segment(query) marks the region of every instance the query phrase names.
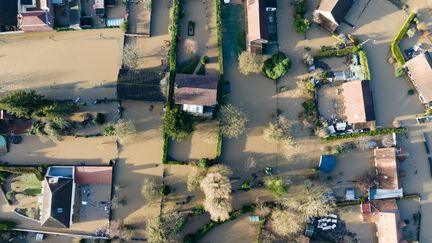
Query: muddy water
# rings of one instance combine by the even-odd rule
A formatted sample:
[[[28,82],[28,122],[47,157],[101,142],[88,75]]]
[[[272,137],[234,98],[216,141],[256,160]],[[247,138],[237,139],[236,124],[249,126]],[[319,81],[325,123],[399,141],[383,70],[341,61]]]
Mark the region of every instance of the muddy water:
[[[93,30],[58,32],[32,33],[6,36],[0,37],[2,44],[0,47],[0,64],[2,67],[0,71],[1,86],[2,90],[7,90],[25,88],[42,88],[49,89],[50,86],[57,88],[64,86],[68,86],[69,90],[87,88],[91,88],[103,85],[112,84],[116,81],[118,70],[120,63],[120,55],[123,42],[122,32],[118,29],[103,29],[99,30]]]
[[[139,235],[144,235],[144,225],[145,219],[158,215],[160,208],[160,203],[149,204],[141,193],[144,180],[149,178],[161,181],[163,168],[160,164],[162,157],[162,139],[161,132],[163,106],[160,104],[153,104],[141,102],[131,102],[124,102],[125,111],[124,117],[133,121],[136,126],[138,132],[132,143],[122,146],[120,151],[118,164],[116,166],[115,183],[124,186],[120,191],[119,195],[127,201],[126,205],[114,211],[114,217],[124,219],[126,223],[131,223],[136,227]],[[153,110],[149,109],[150,104],[154,106]]]

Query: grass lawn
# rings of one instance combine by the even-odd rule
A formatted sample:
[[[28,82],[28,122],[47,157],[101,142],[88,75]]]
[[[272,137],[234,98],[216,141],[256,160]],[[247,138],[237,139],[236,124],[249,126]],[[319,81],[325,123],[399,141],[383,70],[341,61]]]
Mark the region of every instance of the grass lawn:
[[[26,195],[31,196],[39,195],[41,192],[41,181],[38,180],[34,174],[21,174],[12,179],[11,186],[12,191],[16,192],[16,197],[18,200]]]

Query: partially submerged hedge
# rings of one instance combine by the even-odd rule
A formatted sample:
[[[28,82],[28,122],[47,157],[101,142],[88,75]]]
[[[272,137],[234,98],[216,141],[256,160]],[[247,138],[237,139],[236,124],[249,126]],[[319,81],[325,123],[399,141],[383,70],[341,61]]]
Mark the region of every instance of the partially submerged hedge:
[[[367,53],[363,50],[360,50],[358,53],[361,65],[365,68],[364,69],[365,80],[371,80],[371,76],[369,67],[368,60],[366,54]]]
[[[222,34],[222,30],[221,1],[216,0],[216,20],[217,34],[218,54],[219,70],[220,76],[218,88],[218,101],[219,107],[224,104],[225,104],[225,91],[224,68],[223,61]],[[219,133],[216,148],[216,159],[220,158],[222,151],[222,144],[223,138],[219,131]],[[218,130],[221,131],[221,129]]]
[[[391,44],[391,53],[393,57],[400,65],[404,65],[405,64],[405,60],[403,55],[399,47],[399,44],[402,39],[406,33],[409,27],[409,26],[415,17],[417,15],[414,13],[410,13],[410,14],[403,25],[399,32],[394,39]]]
[[[173,104],[174,88],[175,78],[177,63],[177,39],[179,28],[179,24],[181,9],[180,0],[173,0],[172,11],[172,22],[169,28],[171,40],[171,47],[169,51],[169,64],[170,62],[169,69],[170,71],[168,97],[165,107],[166,111],[168,111],[172,108]],[[168,155],[168,151],[169,137],[164,130],[163,135],[163,150],[162,163],[167,163]]]
[[[408,130],[405,128],[381,128],[372,131],[366,132],[351,133],[338,135],[332,135],[322,138],[324,140],[328,141],[341,139],[354,138],[365,136],[374,136],[387,134],[398,133],[404,133]]]
[[[349,47],[341,49],[336,49],[321,51],[313,58],[317,59],[329,57],[337,57],[346,56],[346,55],[358,53],[363,48],[360,46],[351,46],[353,47]]]

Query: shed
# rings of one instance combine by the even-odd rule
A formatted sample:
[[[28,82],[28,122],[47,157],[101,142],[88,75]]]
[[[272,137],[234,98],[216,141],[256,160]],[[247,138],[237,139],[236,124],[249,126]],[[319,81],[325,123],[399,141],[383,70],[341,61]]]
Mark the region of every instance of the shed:
[[[320,159],[319,168],[319,170],[324,172],[329,173],[334,169],[335,165],[335,157],[331,155],[322,155]]]
[[[306,228],[305,235],[309,237],[312,237],[314,233],[314,225],[309,223],[310,224],[307,224]]]
[[[0,136],[0,153],[6,153],[8,152],[7,148],[7,144],[6,140],[4,136]]]

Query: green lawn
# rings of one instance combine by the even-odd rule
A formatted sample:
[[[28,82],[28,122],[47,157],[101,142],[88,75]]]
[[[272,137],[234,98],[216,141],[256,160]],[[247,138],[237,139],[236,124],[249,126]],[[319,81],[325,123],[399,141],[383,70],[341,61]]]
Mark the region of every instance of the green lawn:
[[[41,193],[41,181],[38,180],[35,175],[30,173],[31,174],[21,174],[16,177],[12,179],[11,185],[12,191],[16,192],[17,193],[16,198],[17,196],[17,200],[25,195],[33,196],[38,195]]]

